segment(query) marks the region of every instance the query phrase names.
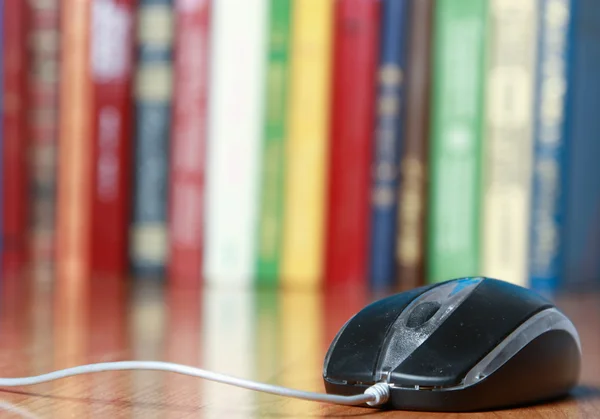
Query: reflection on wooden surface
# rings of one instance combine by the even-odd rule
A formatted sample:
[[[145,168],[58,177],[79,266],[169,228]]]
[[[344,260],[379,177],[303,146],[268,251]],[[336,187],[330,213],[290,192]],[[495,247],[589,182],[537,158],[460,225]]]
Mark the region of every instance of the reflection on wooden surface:
[[[186,290],[169,288],[156,281],[130,281],[112,278],[93,279],[88,287],[74,288],[72,280],[68,289],[46,289],[27,278],[5,277],[1,281],[0,308],[0,358],[3,376],[9,377],[36,374],[84,363],[133,359],[169,361],[191,365],[269,383],[322,392],[322,361],[332,339],[347,319],[375,298],[360,290],[338,290],[331,292],[234,291],[225,289]],[[79,376],[29,387],[4,389],[0,395],[0,417],[62,417],[221,418],[352,416],[385,416],[395,414],[372,409],[334,406],[258,393],[175,374],[150,371],[122,371]],[[570,399],[522,409],[462,415],[468,417],[600,417],[600,294],[561,295],[556,302],[574,321],[581,334],[584,354],[581,384]],[[403,411],[402,417],[441,417],[445,415]]]

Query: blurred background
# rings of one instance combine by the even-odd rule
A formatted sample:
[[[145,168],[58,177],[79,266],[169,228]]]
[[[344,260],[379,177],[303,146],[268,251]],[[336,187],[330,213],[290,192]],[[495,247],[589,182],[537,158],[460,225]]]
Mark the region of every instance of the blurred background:
[[[0,214],[2,277],[65,291],[106,284],[152,283],[185,290],[213,287],[231,290],[349,290],[351,298],[397,291],[458,277],[487,275],[551,294],[562,289],[585,290],[600,286],[600,94],[600,3],[592,0],[226,0],[2,0],[0,173],[1,177]]]
[[[484,275],[515,283],[552,296],[571,290],[563,304],[585,325],[600,306],[591,291],[600,287],[600,4],[599,0],[1,0],[0,244],[2,268],[0,282],[0,351],[6,358],[5,375],[32,374],[81,363],[135,358],[169,360],[285,385],[321,389],[321,360],[332,338],[350,316],[381,295],[454,278]],[[60,388],[67,396],[85,391],[119,399],[122,388],[133,389],[149,404],[132,405],[143,414],[158,400],[220,400],[231,406],[232,391],[177,376],[146,392],[147,376],[81,377],[83,385]],[[85,408],[70,399],[62,400],[64,409]],[[597,332],[589,331],[586,338],[597,348]],[[235,399],[260,396],[240,392]]]

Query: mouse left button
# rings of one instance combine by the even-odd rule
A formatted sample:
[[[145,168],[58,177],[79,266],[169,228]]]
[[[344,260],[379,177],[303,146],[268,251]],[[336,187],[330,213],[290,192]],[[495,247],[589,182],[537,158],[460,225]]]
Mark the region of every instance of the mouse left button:
[[[323,377],[332,382],[353,382],[370,383],[375,381],[375,369],[379,352],[388,330],[407,306],[418,296],[437,285],[430,285],[382,299],[367,306],[355,315],[343,328],[338,334],[330,346],[324,362]]]

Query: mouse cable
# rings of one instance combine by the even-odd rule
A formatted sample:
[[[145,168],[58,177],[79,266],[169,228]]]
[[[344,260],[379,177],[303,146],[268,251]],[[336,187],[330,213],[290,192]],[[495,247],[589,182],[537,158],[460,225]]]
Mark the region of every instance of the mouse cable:
[[[275,385],[267,384],[205,370],[198,368],[174,363],[158,361],[118,361],[89,364],[58,370],[48,373],[35,376],[14,378],[0,378],[0,387],[27,386],[83,374],[98,372],[129,370],[150,370],[172,372],[180,374],[202,378],[213,381],[236,386],[247,389],[283,396],[313,401],[344,405],[356,405],[367,404],[371,406],[382,405],[388,401],[390,393],[389,385],[385,383],[377,383],[367,388],[362,395],[347,396],[304,391]]]

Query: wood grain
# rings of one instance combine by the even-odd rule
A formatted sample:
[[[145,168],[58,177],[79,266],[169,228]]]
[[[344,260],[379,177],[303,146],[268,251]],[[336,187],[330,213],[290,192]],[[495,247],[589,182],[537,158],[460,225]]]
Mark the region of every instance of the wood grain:
[[[37,374],[82,363],[133,359],[164,360],[193,365],[275,384],[322,392],[321,366],[326,351],[335,333],[351,315],[376,297],[361,292],[339,291],[335,293],[297,292],[238,291],[215,289],[171,289],[157,282],[131,281],[119,278],[95,278],[89,282],[90,286],[66,290],[40,288],[27,278],[5,277],[1,281],[0,308],[0,362],[4,378]],[[523,408],[481,413],[457,414],[381,411],[377,409],[329,405],[263,394],[169,373],[136,371],[99,373],[69,378],[35,386],[0,389],[0,417],[203,418],[355,417],[454,418],[600,418],[600,293],[558,295],[555,302],[575,323],[581,335],[584,354],[581,383],[566,400]]]

